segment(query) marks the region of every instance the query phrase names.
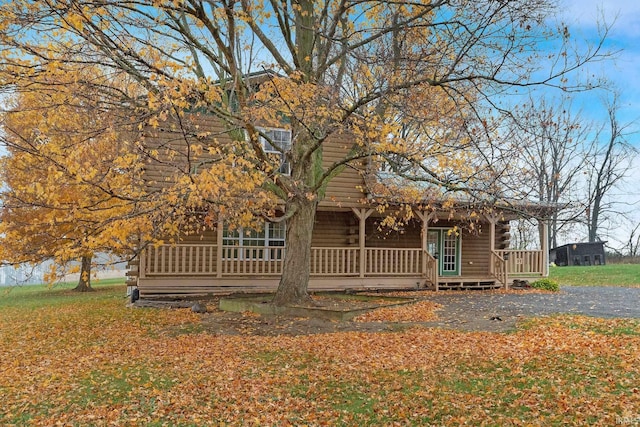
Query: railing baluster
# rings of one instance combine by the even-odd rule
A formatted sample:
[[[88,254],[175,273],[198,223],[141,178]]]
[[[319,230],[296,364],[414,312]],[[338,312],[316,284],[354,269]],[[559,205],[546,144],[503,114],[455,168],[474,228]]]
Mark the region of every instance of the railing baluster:
[[[179,244],[177,245],[162,245],[149,247],[143,260],[148,275],[209,275],[218,273],[216,267],[220,256],[220,274],[229,276],[256,275],[278,275],[282,273],[284,247],[246,247],[232,246],[216,247],[216,245],[194,244]],[[363,271],[368,275],[381,275],[396,274],[403,275],[422,274],[422,250],[418,248],[365,248]],[[359,260],[359,248],[349,247],[315,247],[311,249],[310,272],[314,275],[340,276],[345,275],[358,275],[360,271]],[[540,264],[540,254],[520,252],[512,255],[508,265],[516,265],[515,260],[519,258],[518,268],[522,270],[522,264]]]
[[[544,271],[543,261],[544,259],[542,252],[538,250],[505,250],[500,252],[501,257],[508,257],[508,260],[505,260],[507,270],[507,274],[516,275],[542,275]]]
[[[165,272],[165,251],[166,247],[164,246],[161,247],[161,252],[160,256],[161,260],[160,268],[160,272],[163,273]]]

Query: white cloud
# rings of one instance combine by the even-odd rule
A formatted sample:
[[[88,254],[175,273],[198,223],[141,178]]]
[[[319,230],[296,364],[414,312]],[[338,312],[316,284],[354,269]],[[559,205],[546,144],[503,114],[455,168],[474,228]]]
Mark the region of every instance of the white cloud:
[[[636,0],[564,0],[560,10],[564,11],[561,18],[572,24],[576,25],[586,30],[591,30],[595,29],[598,23],[603,21],[612,26],[612,37],[631,37],[636,38],[640,37],[640,3]]]

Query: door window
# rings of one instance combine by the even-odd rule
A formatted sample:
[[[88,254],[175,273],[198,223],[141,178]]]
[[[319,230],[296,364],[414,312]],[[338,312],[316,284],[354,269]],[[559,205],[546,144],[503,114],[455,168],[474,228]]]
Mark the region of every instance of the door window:
[[[440,275],[456,275],[460,274],[460,236],[455,233],[450,229],[429,229],[427,233],[427,252],[438,260],[438,270]]]
[[[455,233],[448,231],[443,230],[443,238],[442,264],[441,266],[443,274],[457,274],[458,258],[458,237]]]

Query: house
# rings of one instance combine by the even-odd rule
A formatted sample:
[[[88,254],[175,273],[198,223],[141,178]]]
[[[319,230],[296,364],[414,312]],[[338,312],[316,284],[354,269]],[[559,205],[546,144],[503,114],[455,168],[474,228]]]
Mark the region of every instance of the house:
[[[329,184],[325,197],[319,204],[313,231],[309,291],[357,289],[472,289],[506,288],[513,279],[534,279],[548,275],[548,249],[544,246],[539,250],[509,250],[509,221],[518,217],[515,213],[492,206],[491,214],[475,217],[473,230],[463,225],[469,222],[470,205],[461,200],[442,210],[422,210],[418,204],[413,207],[414,218],[395,230],[381,228],[380,224],[386,214],[381,214],[370,199],[364,166],[344,168]],[[178,243],[148,246],[135,261],[127,284],[137,286],[140,296],[215,294],[242,292],[274,291],[277,287],[283,266],[286,229],[284,223],[268,223],[260,230],[232,230],[222,220],[199,235],[185,235]],[[333,162],[342,158],[349,144],[349,135],[338,135],[326,141],[323,147],[324,162]],[[185,136],[174,137],[168,130],[149,131],[145,138],[146,144],[165,147]],[[225,128],[212,117],[199,117],[198,129],[207,128],[222,142],[227,138]],[[157,166],[148,169],[149,178],[159,183],[170,170]],[[548,212],[535,205],[536,214],[541,217],[542,242],[547,242],[545,216]],[[289,134],[285,129],[272,129],[273,136],[286,145]],[[283,162],[282,170],[285,174],[287,166]]]
[[[592,242],[588,243],[571,243],[556,247],[551,249],[549,255],[549,260],[559,266],[575,266],[582,265],[586,266],[595,265],[602,265],[606,264],[604,246],[605,242]]]

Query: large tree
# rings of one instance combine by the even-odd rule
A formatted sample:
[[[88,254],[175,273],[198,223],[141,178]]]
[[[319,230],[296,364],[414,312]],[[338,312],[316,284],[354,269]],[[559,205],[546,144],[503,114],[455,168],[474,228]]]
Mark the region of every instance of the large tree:
[[[589,243],[603,240],[598,232],[604,222],[611,219],[610,216],[621,215],[615,210],[616,203],[611,193],[622,184],[632,165],[632,159],[637,153],[633,146],[627,142],[629,124],[620,123],[618,116],[619,106],[618,95],[614,94],[611,100],[606,101],[606,121],[593,138],[592,149],[586,159],[588,165],[585,188],[584,209],[584,224],[586,225]]]
[[[122,158],[129,152],[130,144],[122,133],[124,129],[113,106],[99,103],[100,96],[93,96],[75,85],[76,80],[83,77],[91,78],[97,84],[106,79],[98,67],[75,68],[71,73],[56,68],[39,70],[38,78],[31,81],[31,85],[5,99],[5,110],[0,116],[2,131],[1,141],[7,152],[1,159],[0,181],[2,185],[0,196],[0,262],[15,264],[36,264],[52,259],[52,270],[46,275],[52,280],[75,269],[72,264],[75,260],[79,260],[79,281],[75,291],[91,291],[91,271],[95,252],[105,252],[120,255],[131,251],[131,229],[143,230],[141,218],[134,215],[136,204],[130,191],[138,174],[135,162],[123,163]]]
[[[430,2],[351,1],[346,0],[263,2],[249,0],[104,2],[88,0],[44,1],[19,0],[2,6],[2,42],[12,49],[4,50],[3,63],[11,72],[8,80],[18,80],[44,64],[59,64],[100,62],[102,66],[127,73],[144,88],[150,126],[162,128],[165,118],[182,124],[186,111],[199,111],[219,118],[235,138],[235,147],[217,147],[214,136],[202,131],[203,145],[184,148],[186,153],[203,150],[213,155],[214,161],[198,163],[201,175],[195,176],[176,166],[185,177],[174,181],[188,190],[166,205],[191,204],[209,220],[228,215],[224,200],[231,202],[238,189],[207,170],[208,166],[229,174],[233,167],[243,169],[257,185],[250,192],[261,194],[259,188],[278,198],[287,228],[284,269],[274,303],[279,304],[306,300],[312,227],[318,202],[323,198],[328,183],[341,169],[365,157],[391,164],[394,173],[431,186],[434,196],[444,191],[475,190],[486,193],[494,188],[478,182],[492,176],[491,168],[475,158],[470,162],[464,150],[474,144],[477,137],[487,142],[488,131],[483,127],[482,110],[507,88],[546,85],[567,88],[566,74],[601,55],[599,44],[576,55],[568,46],[568,28],[547,26],[554,11],[554,1],[437,0]],[[332,135],[349,131],[354,142],[343,159],[330,165],[323,162],[323,145]],[[274,141],[262,126],[287,127],[291,132],[291,145]],[[431,118],[444,98],[451,114],[446,124]],[[551,46],[550,40],[558,40],[555,53],[538,55],[541,46]],[[272,70],[258,85],[254,77],[257,70]],[[264,138],[281,157],[265,152]],[[281,169],[282,155],[290,166],[290,173]],[[452,133],[442,127],[455,123]],[[422,187],[416,186],[408,193],[417,194]],[[255,196],[243,200],[254,203]]]
[[[514,109],[510,117],[511,125],[506,137],[513,146],[513,152],[518,161],[511,161],[509,166],[518,172],[508,174],[506,186],[530,199],[557,206],[559,209],[554,211],[549,218],[549,248],[558,246],[559,237],[562,231],[576,222],[582,215],[584,211],[577,203],[582,195],[580,191],[581,178],[588,165],[587,160],[593,148],[589,142],[594,125],[575,111],[570,97],[566,96],[558,100],[537,97]]]

